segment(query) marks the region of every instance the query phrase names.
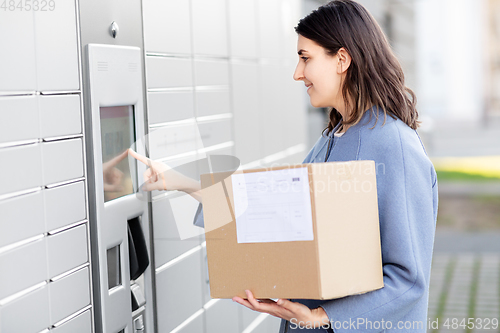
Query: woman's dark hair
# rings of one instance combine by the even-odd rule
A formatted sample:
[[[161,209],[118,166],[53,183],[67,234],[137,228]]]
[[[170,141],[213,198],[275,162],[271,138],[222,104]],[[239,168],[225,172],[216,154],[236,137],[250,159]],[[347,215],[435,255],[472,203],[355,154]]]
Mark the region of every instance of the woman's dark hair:
[[[298,34],[317,43],[325,49],[328,55],[335,56],[340,48],[346,49],[352,59],[342,86],[342,95],[345,102],[346,110],[352,110],[349,119],[342,119],[341,115],[335,108],[331,108],[329,116],[330,120],[328,125],[325,129],[329,134],[341,120],[343,124],[351,126],[359,122],[365,111],[372,106],[379,106],[384,112],[384,125],[387,113],[400,119],[413,129],[417,129],[420,123],[416,106],[416,97],[412,90],[405,86],[403,69],[392,50],[381,28],[369,12],[360,4],[351,0],[334,0],[320,7],[301,19],[295,29]],[[348,95],[354,103],[352,106]],[[378,113],[375,114],[378,122]]]

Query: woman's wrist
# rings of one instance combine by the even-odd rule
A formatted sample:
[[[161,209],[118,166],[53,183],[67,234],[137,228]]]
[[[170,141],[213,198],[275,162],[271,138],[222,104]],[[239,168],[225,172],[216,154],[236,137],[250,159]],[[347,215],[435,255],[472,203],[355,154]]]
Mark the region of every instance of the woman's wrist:
[[[185,192],[189,194],[190,193],[196,192],[201,190],[201,186],[200,182],[196,180],[186,176],[183,176],[182,182],[178,189],[179,190]]]
[[[200,182],[186,176],[182,176],[186,178],[182,181],[182,185],[178,190],[182,191],[190,195],[195,199],[201,203],[202,202],[201,191],[201,186]]]
[[[312,309],[313,319],[313,323],[315,328],[321,327],[328,324],[329,322],[329,318],[325,311],[322,307],[317,307],[319,308]]]

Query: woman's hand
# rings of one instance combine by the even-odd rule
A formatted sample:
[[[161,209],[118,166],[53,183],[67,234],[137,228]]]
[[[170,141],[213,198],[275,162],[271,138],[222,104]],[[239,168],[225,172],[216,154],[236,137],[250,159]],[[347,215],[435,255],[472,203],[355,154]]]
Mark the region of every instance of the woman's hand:
[[[233,301],[243,305],[255,311],[271,314],[272,315],[292,322],[302,327],[317,328],[329,324],[329,319],[323,308],[319,307],[311,310],[306,306],[300,303],[291,301],[284,299],[280,299],[276,302],[270,299],[262,299],[258,300],[254,298],[253,293],[249,290],[245,290],[248,300],[243,299],[239,297],[233,297]]]
[[[164,163],[152,160],[143,155],[139,154],[131,149],[128,149],[129,154],[136,159],[140,161],[149,167],[144,173],[143,175],[145,183],[142,188],[144,191],[163,190],[179,190],[181,186],[182,180],[183,175],[176,171],[166,164]]]
[[[166,164],[161,162],[154,161],[144,156],[137,153],[131,149],[127,149],[129,154],[149,167],[143,174],[145,183],[142,188],[144,191],[163,190],[177,190],[186,192],[201,203],[202,202],[201,191],[201,187],[199,182],[175,170]]]

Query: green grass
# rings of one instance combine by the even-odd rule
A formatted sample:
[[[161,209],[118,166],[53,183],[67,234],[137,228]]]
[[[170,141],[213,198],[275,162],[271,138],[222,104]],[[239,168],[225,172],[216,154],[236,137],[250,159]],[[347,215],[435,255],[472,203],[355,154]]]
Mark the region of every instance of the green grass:
[[[462,172],[450,171],[444,171],[436,170],[438,181],[459,181],[482,182],[500,182],[500,177],[494,177],[486,176],[479,174],[475,174]]]
[[[456,257],[452,257],[448,263],[446,268],[444,280],[444,284],[442,288],[441,293],[439,297],[438,305],[436,313],[436,317],[440,323],[443,319],[443,315],[445,311],[446,301],[447,301],[449,289],[452,281],[454,271],[456,264]],[[439,332],[439,325],[438,328],[431,331],[433,333]]]
[[[468,308],[468,318],[476,318],[476,309],[475,311],[476,306],[477,294],[479,275],[481,265],[481,261],[479,257],[476,257],[474,262],[473,271],[473,276],[470,287],[470,294]],[[468,333],[472,332],[472,329],[467,324],[466,333]]]

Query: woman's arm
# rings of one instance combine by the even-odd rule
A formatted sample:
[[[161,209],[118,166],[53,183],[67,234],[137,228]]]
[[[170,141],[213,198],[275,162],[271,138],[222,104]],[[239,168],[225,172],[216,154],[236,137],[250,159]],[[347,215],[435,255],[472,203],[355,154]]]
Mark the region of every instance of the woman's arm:
[[[144,181],[143,190],[147,191],[160,190],[176,190],[185,192],[201,203],[202,202],[200,182],[184,175],[164,163],[152,160],[129,149],[128,152],[129,154],[149,167],[144,173]]]

